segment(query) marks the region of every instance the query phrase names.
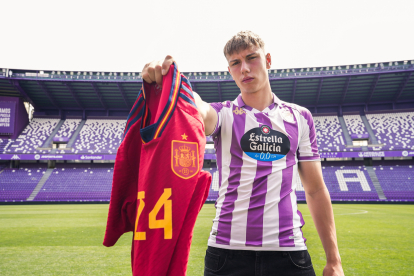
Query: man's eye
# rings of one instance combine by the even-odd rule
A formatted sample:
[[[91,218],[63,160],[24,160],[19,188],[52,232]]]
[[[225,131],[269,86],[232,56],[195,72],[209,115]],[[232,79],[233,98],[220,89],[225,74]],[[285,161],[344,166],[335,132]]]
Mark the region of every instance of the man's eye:
[[[255,57],[250,57],[250,59],[253,59],[257,57]]]
[[[235,62],[232,64],[233,66],[238,64],[240,62]]]

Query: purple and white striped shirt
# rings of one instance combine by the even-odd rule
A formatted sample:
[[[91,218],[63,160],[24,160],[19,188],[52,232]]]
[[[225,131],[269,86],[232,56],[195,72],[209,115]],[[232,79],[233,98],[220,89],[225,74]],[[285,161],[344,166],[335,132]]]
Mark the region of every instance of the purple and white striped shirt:
[[[274,102],[262,111],[257,110],[244,104],[240,94],[237,99],[232,102],[214,103],[210,104],[218,113],[218,122],[214,132],[210,135],[214,138],[219,174],[219,196],[216,202],[216,214],[208,242],[209,246],[228,249],[253,250],[293,251],[306,249],[305,239],[301,231],[304,221],[300,212],[297,208],[296,195],[295,191],[298,174],[298,161],[307,161],[320,160],[317,147],[315,129],[311,113],[306,109],[297,105],[284,102],[273,95]]]

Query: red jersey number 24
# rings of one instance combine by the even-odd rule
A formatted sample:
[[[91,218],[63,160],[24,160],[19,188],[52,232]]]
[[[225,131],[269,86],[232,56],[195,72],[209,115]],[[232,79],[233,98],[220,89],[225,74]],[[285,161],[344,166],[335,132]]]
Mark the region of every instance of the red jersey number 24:
[[[157,229],[164,228],[164,239],[172,239],[172,202],[170,198],[172,193],[170,188],[165,188],[163,193],[158,200],[152,210],[149,214],[149,229]],[[145,207],[145,201],[144,203],[145,195],[145,190],[138,193],[139,205],[135,225],[134,240],[146,240],[146,232],[138,232],[137,230],[140,216],[142,212]],[[162,206],[164,206],[164,219],[156,219],[157,215],[159,212]]]

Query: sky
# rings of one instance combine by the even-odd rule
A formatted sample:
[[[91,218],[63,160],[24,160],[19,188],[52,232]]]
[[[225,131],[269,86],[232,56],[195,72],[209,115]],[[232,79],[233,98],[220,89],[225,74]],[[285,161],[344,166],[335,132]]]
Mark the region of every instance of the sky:
[[[227,61],[223,54],[224,44],[240,30],[249,30],[258,34],[265,42],[265,48],[272,56],[272,69],[317,67],[406,60],[414,60],[414,1],[391,0],[301,1],[231,1],[221,0],[197,1],[165,0],[137,1],[76,0],[68,1],[20,1],[2,0],[1,5],[2,12],[0,38],[0,68],[75,71],[140,72],[146,63],[156,60],[163,60],[167,54],[172,55],[182,72],[227,71]]]

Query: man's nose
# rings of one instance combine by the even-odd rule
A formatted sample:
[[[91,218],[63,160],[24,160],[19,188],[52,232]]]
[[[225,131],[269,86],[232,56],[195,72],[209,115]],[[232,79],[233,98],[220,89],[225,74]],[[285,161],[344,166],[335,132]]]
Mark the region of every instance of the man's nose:
[[[242,74],[247,73],[251,72],[250,71],[248,64],[244,61],[242,61],[241,64],[241,72]]]

